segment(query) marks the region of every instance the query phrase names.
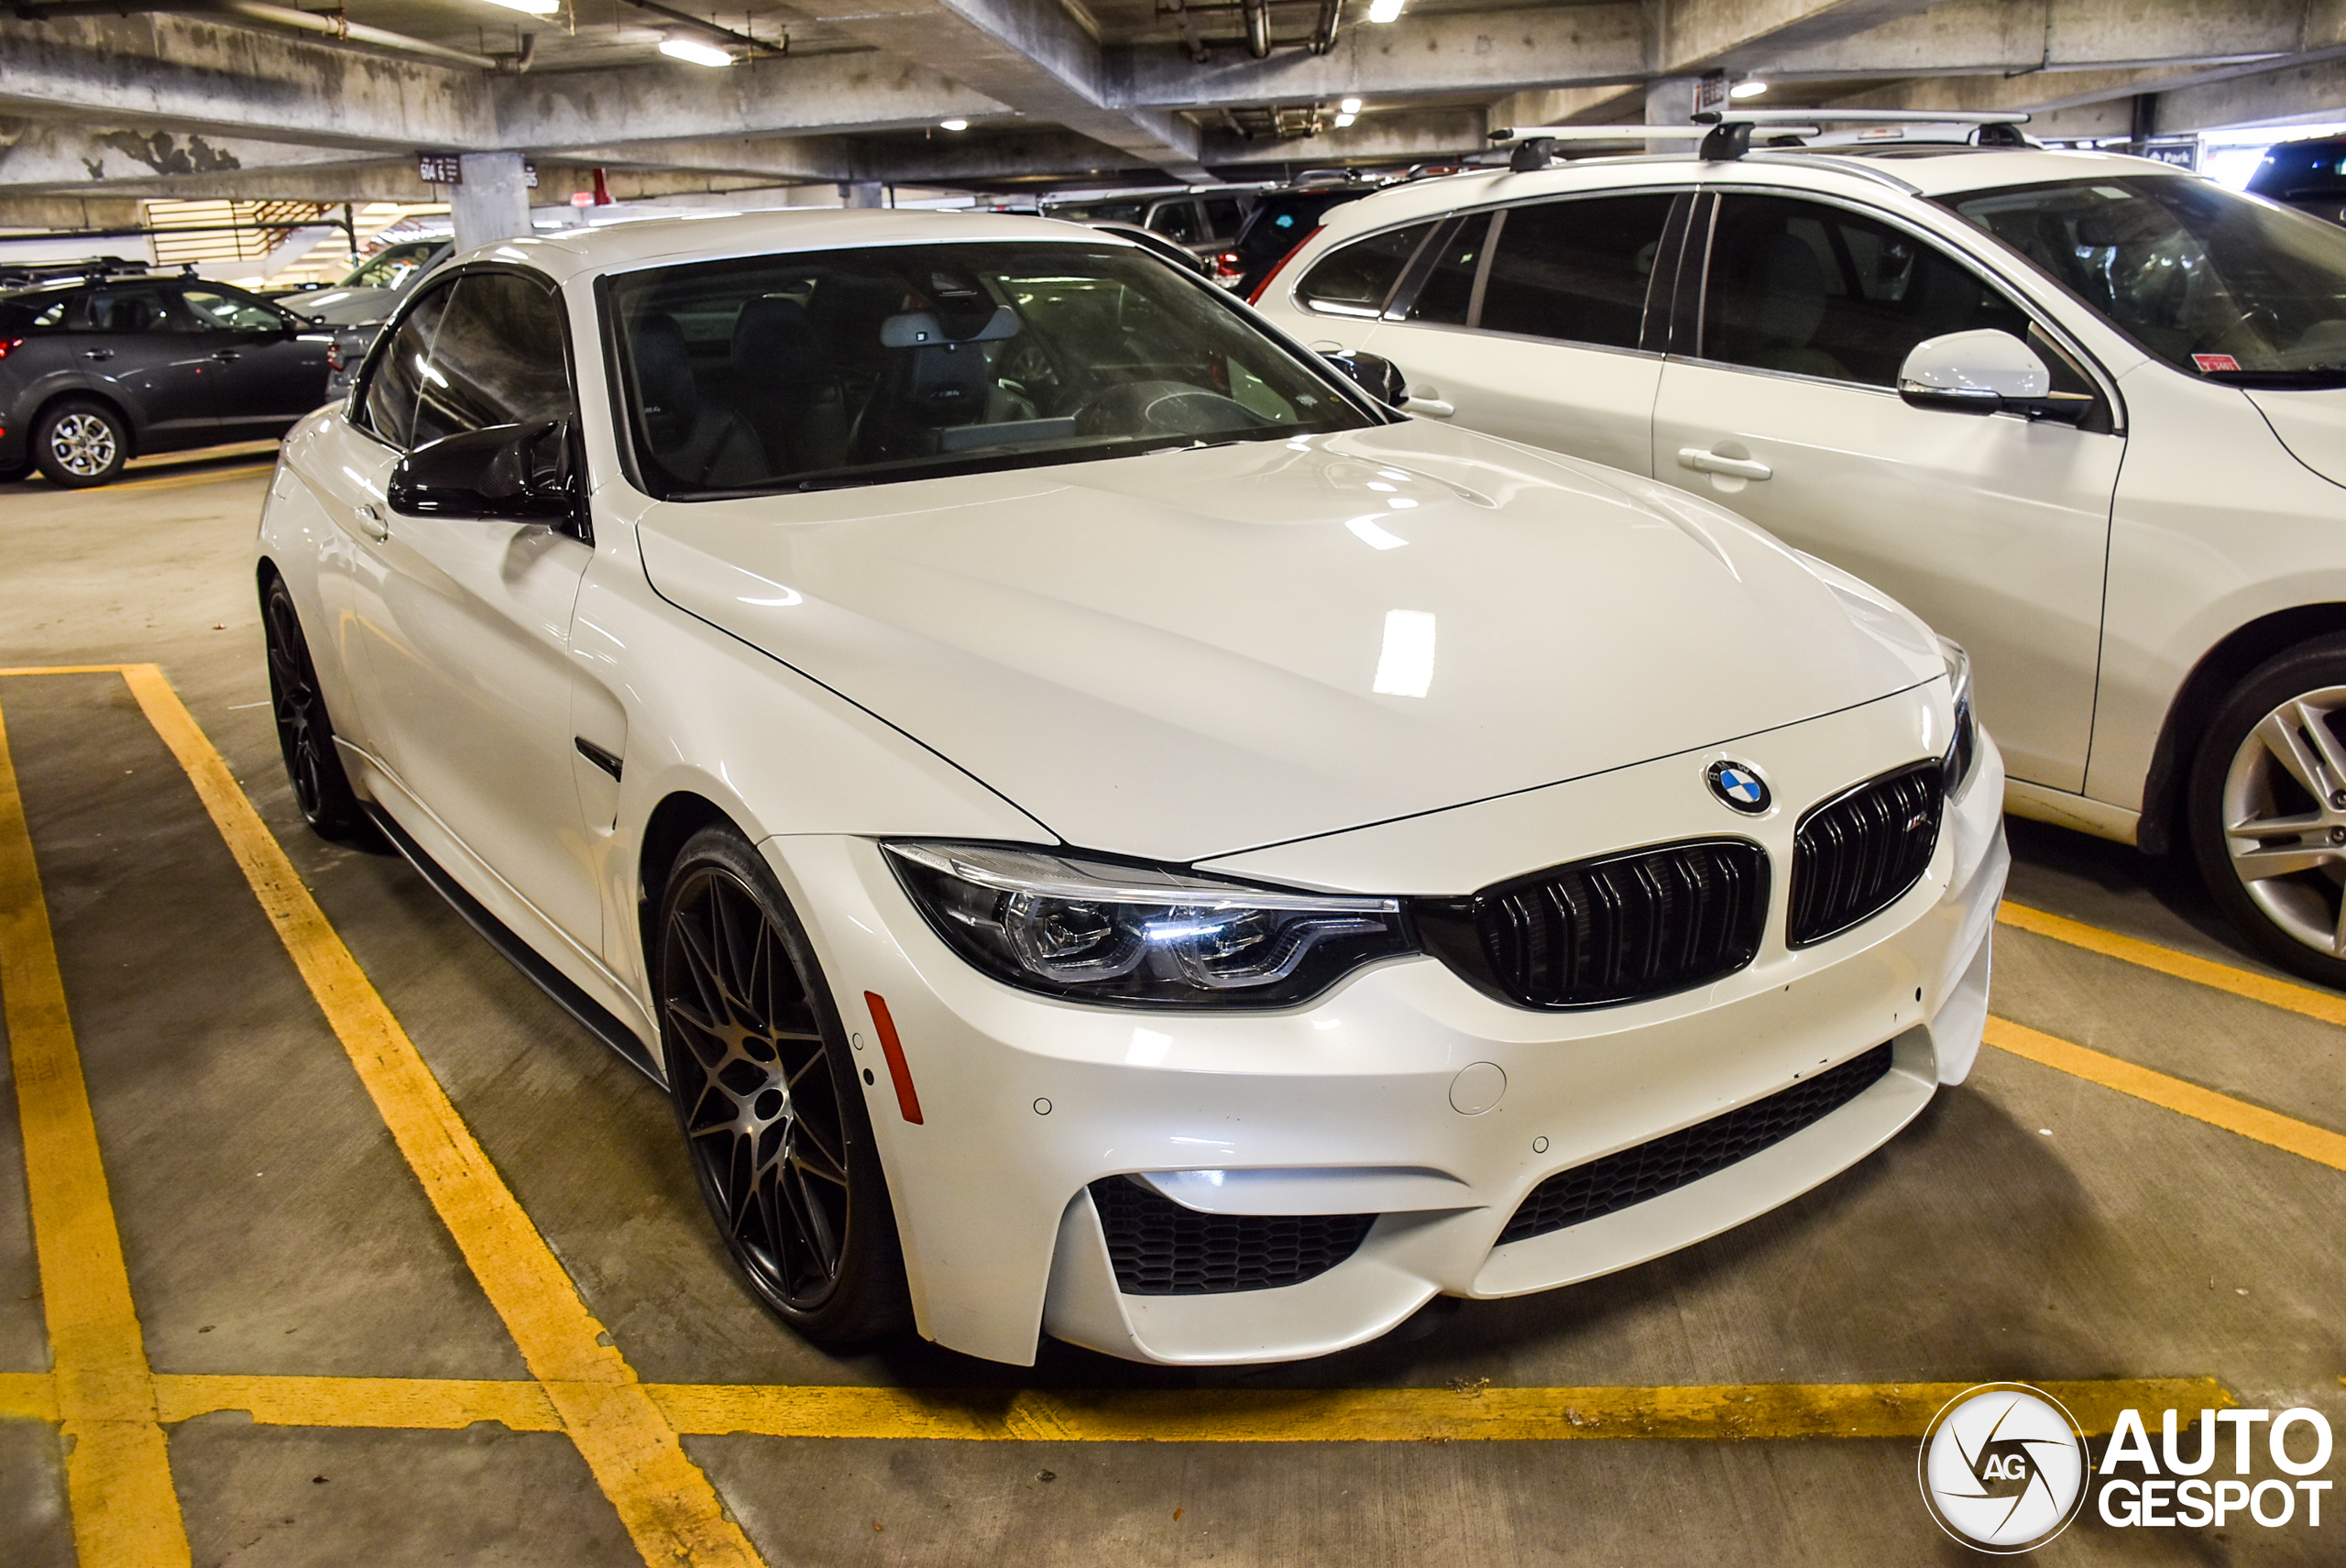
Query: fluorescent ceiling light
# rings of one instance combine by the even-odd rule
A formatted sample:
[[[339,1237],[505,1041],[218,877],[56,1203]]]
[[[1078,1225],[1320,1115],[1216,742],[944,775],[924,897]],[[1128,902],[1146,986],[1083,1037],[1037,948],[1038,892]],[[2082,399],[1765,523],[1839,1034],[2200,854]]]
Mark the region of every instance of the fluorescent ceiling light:
[[[1346,115],[1357,115],[1362,109],[1363,100],[1357,96],[1344,97],[1340,104],[1340,111]]]
[[[1765,93],[1769,89],[1768,83],[1762,81],[1749,80],[1735,83],[1729,90],[1730,97],[1737,99],[1747,99]]]
[[[659,49],[663,55],[707,67],[726,67],[734,63],[733,58],[727,50],[696,40],[671,37],[661,43]]]
[[[1339,128],[1351,126],[1355,122],[1357,115],[1352,112],[1341,113],[1334,117],[1333,125]]]
[[[1372,0],[1366,20],[1373,24],[1388,24],[1398,20],[1402,11],[1403,0]]]
[[[967,129],[969,123],[965,118],[955,117],[947,119],[940,122],[941,128],[952,132],[959,132]]]
[[[560,9],[559,0],[489,0],[492,4],[528,14],[540,16],[554,14]]]

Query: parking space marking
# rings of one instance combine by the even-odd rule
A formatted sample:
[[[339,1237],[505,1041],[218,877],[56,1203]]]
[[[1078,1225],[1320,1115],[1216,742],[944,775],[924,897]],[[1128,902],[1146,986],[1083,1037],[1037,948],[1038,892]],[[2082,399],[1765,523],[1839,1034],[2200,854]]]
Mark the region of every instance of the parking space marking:
[[[2097,1050],[1991,1015],[1987,1022],[1985,1042],[2012,1054],[2340,1170],[2346,1170],[2346,1135],[2275,1113]]]
[[[53,1376],[44,1373],[0,1373],[0,1419],[30,1419],[54,1423],[59,1420]]]
[[[2346,999],[2330,992],[2272,978],[2007,901],[1999,907],[1999,923],[2189,981],[2334,1025],[2346,1025]]]
[[[761,1561],[609,1337],[478,1144],[415,1047],[330,923],[211,742],[155,664],[126,664],[119,671],[154,729],[179,762],[427,1195],[648,1564],[667,1568],[678,1561],[748,1568]]]
[[[28,1205],[52,1364],[51,1397],[66,1443],[66,1479],[78,1560],[88,1568],[184,1568],[191,1558],[106,1180],[16,774],[0,720],[0,1006],[5,1012],[22,1136]]]
[[[1571,1440],[1773,1441],[1917,1437],[1944,1403],[1970,1385],[1938,1382],[1898,1385],[1768,1385],[1529,1387],[1479,1385],[1375,1389],[997,1390],[903,1389],[884,1387],[645,1385],[678,1433],[834,1440],[1221,1443],[1226,1442],[1543,1442]],[[456,1431],[486,1420],[517,1431],[563,1431],[562,1420],[537,1382],[167,1374],[156,1376],[156,1405],[168,1424],[221,1411],[245,1412],[258,1426]],[[2109,1431],[2122,1409],[2232,1408],[2238,1401],[2215,1377],[2042,1381],[2091,1435]],[[0,1401],[0,1414],[33,1413],[45,1376],[30,1375],[16,1411]]]

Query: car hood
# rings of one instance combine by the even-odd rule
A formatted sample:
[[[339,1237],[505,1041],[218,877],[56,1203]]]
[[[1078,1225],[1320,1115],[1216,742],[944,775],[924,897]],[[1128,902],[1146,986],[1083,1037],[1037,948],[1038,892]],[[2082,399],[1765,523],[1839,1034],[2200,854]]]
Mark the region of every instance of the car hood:
[[[2315,390],[2250,390],[2246,394],[2286,448],[2306,466],[2334,483],[2346,485],[2346,389]]]
[[[1181,862],[1438,809],[1727,741],[1876,698],[1943,673],[1939,652],[1911,616],[1823,578],[1767,534],[1682,491],[1468,433],[1414,422],[1337,434],[800,495],[650,506],[638,527],[643,564],[660,595],[838,692],[964,769],[1074,845]]]
[[[379,322],[389,314],[402,297],[399,290],[372,288],[336,289],[318,292],[288,306],[329,326],[350,326]]]

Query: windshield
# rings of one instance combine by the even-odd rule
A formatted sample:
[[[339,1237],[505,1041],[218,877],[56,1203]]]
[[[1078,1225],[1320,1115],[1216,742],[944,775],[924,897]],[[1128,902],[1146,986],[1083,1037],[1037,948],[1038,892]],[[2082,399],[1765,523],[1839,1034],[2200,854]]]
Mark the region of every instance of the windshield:
[[[2120,176],[1986,192],[1951,200],[1955,212],[2019,251],[2147,351],[2181,370],[2236,384],[2272,387],[2346,387],[2346,230],[2187,177]]]
[[[1330,378],[1256,329],[1220,297],[1132,247],[1000,243],[881,247],[710,262],[631,273],[614,280],[608,301],[620,352],[627,428],[645,488],[661,497],[704,497],[817,488],[1120,455],[1156,448],[1282,437],[1370,425],[1376,418],[1337,391]]]
[[[1142,226],[1149,203],[1147,199],[1135,199],[1075,203],[1054,205],[1047,215],[1062,220],[1081,223],[1118,222]]]
[[[364,263],[344,279],[339,286],[346,288],[397,289],[421,269],[439,242],[422,242],[393,246]]]

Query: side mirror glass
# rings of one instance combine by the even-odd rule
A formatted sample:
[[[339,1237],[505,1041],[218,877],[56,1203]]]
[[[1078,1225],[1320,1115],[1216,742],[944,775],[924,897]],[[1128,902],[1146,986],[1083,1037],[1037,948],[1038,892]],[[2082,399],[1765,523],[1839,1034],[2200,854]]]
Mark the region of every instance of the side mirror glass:
[[[1897,388],[1903,400],[1914,407],[1980,414],[2011,411],[2029,417],[2075,422],[2089,410],[2094,400],[2084,394],[2053,392],[2051,373],[2042,358],[2022,339],[2001,330],[1980,329],[1941,335],[1917,344],[1902,362]]]
[[[542,421],[466,432],[422,445],[404,455],[394,467],[386,490],[392,510],[408,515],[443,515],[545,521],[570,521],[578,505],[568,421]]]
[[[1322,356],[1375,400],[1396,410],[1401,409],[1408,396],[1406,380],[1399,369],[1382,356],[1360,351],[1323,351]]]

